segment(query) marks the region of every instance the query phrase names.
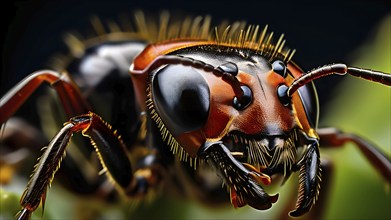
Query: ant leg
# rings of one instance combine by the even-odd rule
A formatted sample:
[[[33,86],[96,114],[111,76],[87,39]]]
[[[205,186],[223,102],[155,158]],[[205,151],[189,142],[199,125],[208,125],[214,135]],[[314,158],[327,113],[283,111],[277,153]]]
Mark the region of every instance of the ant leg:
[[[88,104],[82,96],[76,84],[71,80],[70,76],[65,73],[60,74],[60,73],[48,70],[42,70],[31,74],[25,78],[3,96],[0,100],[0,124],[2,124],[16,112],[19,108],[38,87],[45,82],[55,89],[62,103],[64,110],[69,118],[81,114],[87,113],[90,108]]]
[[[348,133],[345,133],[335,128],[324,128],[316,130],[320,138],[320,144],[323,146],[335,147],[339,147],[343,146],[347,142],[351,142],[355,144],[369,161],[373,167],[375,167],[387,182],[391,184],[391,163],[390,159],[373,144],[356,135]]]
[[[321,158],[320,161],[321,173],[321,177],[322,181],[320,181],[320,192],[318,198],[313,206],[309,212],[302,216],[299,217],[304,220],[309,219],[307,220],[316,219],[323,219],[328,202],[329,196],[330,188],[332,184],[332,176],[334,172],[334,164],[330,159],[326,158]],[[288,196],[288,201],[283,210],[277,219],[286,219],[286,214],[295,207],[293,202],[297,196],[297,192],[293,189]]]
[[[22,196],[21,200],[22,209],[17,215],[17,219],[29,219],[32,212],[38,207],[40,203],[44,206],[47,188],[51,183],[55,174],[59,167],[65,152],[65,150],[69,143],[73,134],[80,132],[85,136],[89,138],[94,146],[103,167],[107,172],[108,177],[115,182],[118,189],[128,195],[141,190],[137,189],[145,186],[145,179],[137,178],[133,177],[132,167],[129,159],[126,153],[126,149],[121,139],[117,136],[115,131],[112,131],[111,126],[105,122],[95,113],[89,112],[89,113],[72,118],[64,124],[63,128],[58,132],[50,142],[44,153],[40,158],[32,174],[26,189]]]
[[[332,178],[334,171],[334,165],[332,161],[330,159],[326,158],[321,158],[320,167],[321,165],[321,177],[322,181],[320,183],[320,194],[316,202],[309,213],[304,217],[307,219],[320,219],[324,218],[325,211],[328,203],[328,200],[330,193],[332,182]]]
[[[11,117],[30,96],[32,94],[43,84],[48,84],[51,88],[55,90],[61,103],[61,108],[63,108],[68,119],[74,116],[87,113],[91,108],[80,92],[77,86],[66,72],[60,73],[49,70],[41,70],[33,73],[27,76],[5,94],[0,100],[0,144],[9,144],[12,146],[26,146],[39,149],[46,144],[46,138],[44,138],[42,142],[37,144],[35,140],[42,135],[33,134],[30,130],[29,134],[35,137],[26,139],[21,132],[12,128],[12,121]],[[88,178],[84,171],[91,166],[81,166],[74,162],[75,149],[70,154],[65,163],[71,166],[77,166],[81,168],[71,172],[80,177],[78,183],[82,183],[85,185],[91,186],[91,189],[97,189],[97,178]],[[18,136],[12,140],[4,134],[11,133]],[[19,130],[26,132],[27,126],[20,126]],[[70,184],[69,186],[78,190],[83,188],[75,187]],[[23,140],[29,144],[19,144]],[[15,141],[13,143],[9,141]],[[66,169],[69,166],[65,166]]]
[[[318,150],[319,143],[316,139],[307,139],[307,141],[310,141],[307,148],[305,153],[302,158],[297,164],[295,169],[299,170],[299,192],[297,200],[295,209],[288,214],[292,217],[298,217],[307,213],[312,207],[318,197],[319,191],[321,184],[321,169],[319,149]]]

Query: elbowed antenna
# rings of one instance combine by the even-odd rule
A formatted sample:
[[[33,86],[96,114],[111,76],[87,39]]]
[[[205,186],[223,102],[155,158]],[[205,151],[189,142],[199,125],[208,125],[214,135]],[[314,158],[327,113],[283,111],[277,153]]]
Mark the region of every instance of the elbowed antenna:
[[[383,72],[366,69],[351,67],[346,66],[348,65],[342,64],[329,64],[318,68],[311,71],[305,74],[293,81],[293,83],[289,87],[287,91],[287,97],[291,97],[293,93],[297,91],[300,87],[318,78],[334,74],[342,75],[349,74],[353,76],[365,79],[371,81],[380,83],[386,85],[391,86],[391,74],[383,73]]]
[[[162,55],[155,58],[148,66],[141,70],[135,70],[132,64],[129,70],[130,74],[134,75],[138,75],[149,74],[154,70],[162,66],[169,64],[181,64],[185,66],[189,66],[209,72],[211,72],[226,82],[230,84],[235,94],[235,97],[233,101],[234,107],[240,110],[245,108],[252,100],[251,91],[248,87],[239,85],[241,84],[236,77],[238,70],[236,64],[229,62],[217,67],[211,65],[203,62],[199,60],[194,59],[177,55]]]

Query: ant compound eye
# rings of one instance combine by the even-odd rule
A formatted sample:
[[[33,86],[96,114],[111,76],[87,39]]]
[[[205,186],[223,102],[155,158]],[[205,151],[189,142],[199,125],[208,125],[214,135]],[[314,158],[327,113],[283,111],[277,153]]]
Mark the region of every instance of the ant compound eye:
[[[285,106],[288,106],[290,104],[291,100],[291,99],[288,95],[287,93],[288,89],[289,88],[285,85],[280,85],[277,89],[277,94],[281,103]]]
[[[236,76],[238,73],[238,68],[236,64],[231,62],[226,62],[228,63],[223,64],[216,68],[222,71],[223,72],[229,73],[230,74],[234,76]]]
[[[158,71],[152,79],[152,91],[155,108],[162,120],[173,135],[177,135],[196,130],[202,127],[205,123],[209,115],[210,95],[208,84],[198,71],[191,67],[179,65],[168,65],[168,66]]]
[[[243,95],[240,99],[234,96],[233,103],[234,108],[238,110],[242,110],[246,108],[252,101],[252,92],[250,88],[246,86],[241,86],[242,92],[243,90]]]
[[[285,78],[286,76],[286,66],[284,62],[280,60],[277,60],[272,63],[273,71]]]

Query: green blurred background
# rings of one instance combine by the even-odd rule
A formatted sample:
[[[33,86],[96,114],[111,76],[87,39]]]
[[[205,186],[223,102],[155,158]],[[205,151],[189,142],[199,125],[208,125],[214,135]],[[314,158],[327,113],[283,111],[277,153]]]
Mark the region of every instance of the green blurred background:
[[[269,211],[257,211],[247,207],[235,209],[230,206],[222,207],[207,207],[189,200],[169,197],[160,198],[150,204],[131,208],[130,203],[118,204],[108,204],[88,198],[82,198],[63,189],[55,181],[48,194],[44,219],[75,219],[81,212],[85,215],[89,212],[99,212],[104,210],[101,219],[123,219],[124,217],[134,219],[148,219],[152,218],[163,219],[273,219],[277,217],[287,202],[289,191],[296,189],[293,183],[298,180],[294,177],[281,189],[279,202]],[[391,88],[347,76],[336,89],[331,83],[320,80],[316,82],[327,89],[321,89],[327,99],[327,104],[323,104],[320,126],[334,126],[360,135],[374,142],[391,157]],[[391,201],[390,188],[363,157],[353,144],[348,144],[340,149],[321,149],[321,155],[332,159],[335,163],[335,173],[333,177],[331,191],[326,193],[330,196],[324,219],[391,219]],[[304,48],[303,53],[309,54],[316,61],[315,57],[319,57],[317,64],[303,64],[305,69],[332,62],[348,60],[350,65],[375,69],[390,73],[391,69],[391,13],[387,14],[366,30],[366,35],[363,40],[348,51],[343,55],[326,53],[314,45],[311,50]],[[12,185],[1,186],[0,213],[0,219],[9,219],[19,208],[18,199],[26,184],[25,179],[15,178]],[[287,41],[290,46],[290,36],[296,34],[313,42],[317,41],[317,35],[313,35],[300,31],[289,34]],[[337,40],[330,36],[330,40],[326,40],[329,47],[339,47]],[[302,49],[297,47],[298,52],[297,56],[299,65],[304,62],[305,56],[300,55]],[[37,210],[35,214],[35,219],[40,219],[41,211]],[[323,31],[331,31],[332,27],[325,27]],[[220,9],[219,13],[223,13],[225,9],[221,5]],[[213,16],[213,10],[205,11]],[[344,35],[349,33],[338,32],[337,34]],[[290,17],[285,15],[283,22]],[[228,12],[225,17],[231,18]],[[389,8],[389,3],[383,5]],[[375,0],[373,4],[380,3]],[[364,10],[361,16],[365,16]],[[278,23],[282,21],[276,18]]]

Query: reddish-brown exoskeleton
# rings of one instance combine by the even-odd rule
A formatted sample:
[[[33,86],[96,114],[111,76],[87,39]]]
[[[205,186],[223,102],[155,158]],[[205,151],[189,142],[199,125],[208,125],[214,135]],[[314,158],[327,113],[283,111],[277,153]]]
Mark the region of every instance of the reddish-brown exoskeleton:
[[[102,60],[113,60],[123,69],[130,64],[128,86],[134,93],[134,97],[125,97],[120,103],[132,103],[130,112],[120,108],[120,115],[126,114],[137,115],[137,119],[123,122],[118,115],[119,121],[113,125],[123,137],[138,136],[137,141],[123,141],[114,129],[97,114],[68,74],[45,70],[33,73],[9,91],[0,101],[0,124],[5,123],[41,83],[48,83],[57,93],[66,114],[69,119],[53,138],[36,166],[21,200],[22,210],[17,214],[18,219],[28,219],[41,202],[45,202],[46,192],[60,164],[67,146],[73,134],[79,132],[90,139],[109,178],[114,181],[119,191],[130,197],[143,195],[160,184],[166,167],[173,161],[168,160],[163,148],[168,145],[176,156],[196,167],[199,161],[207,161],[202,165],[213,167],[229,190],[231,202],[235,207],[250,206],[260,210],[270,209],[279,196],[267,194],[261,186],[272,184],[281,176],[284,181],[294,172],[299,172],[299,191],[296,207],[289,215],[297,217],[307,213],[316,202],[321,186],[322,166],[319,151],[320,142],[326,146],[340,146],[347,142],[354,142],[387,181],[391,183],[391,169],[390,160],[374,146],[360,137],[333,129],[318,129],[318,104],[316,92],[311,80],[332,74],[348,74],[391,86],[391,75],[385,73],[346,66],[345,64],[333,64],[318,68],[306,73],[291,61],[294,51],[287,49],[282,37],[275,41],[266,29],[260,32],[258,26],[246,26],[236,23],[231,26],[222,26],[212,31],[208,17],[203,23],[196,19],[193,25],[182,24],[169,26],[165,21],[160,26],[159,40],[141,33],[137,35],[142,41],[129,39],[125,42],[96,48],[96,54],[87,54],[79,60],[79,64],[68,69],[78,71],[83,78],[94,72],[84,66],[87,62],[104,65],[98,75],[106,76],[111,73],[110,64],[102,64]],[[130,164],[127,151],[132,152],[132,144],[142,143],[146,153],[138,158],[139,165]],[[141,29],[149,30],[140,23]],[[99,54],[104,49],[106,53]]]

